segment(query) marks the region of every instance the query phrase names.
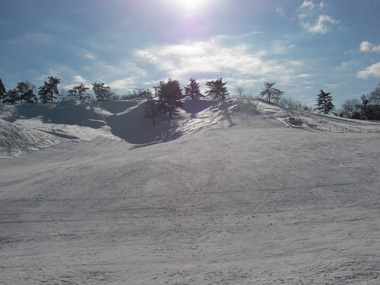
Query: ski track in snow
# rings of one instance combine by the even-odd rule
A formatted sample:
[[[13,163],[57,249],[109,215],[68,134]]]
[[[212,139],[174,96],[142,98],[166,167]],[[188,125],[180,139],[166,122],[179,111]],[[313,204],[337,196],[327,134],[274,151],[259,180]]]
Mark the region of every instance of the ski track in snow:
[[[142,102],[90,106],[86,117],[71,113],[78,121],[66,124],[53,113],[37,118],[24,110],[24,119],[11,114],[8,106],[0,119],[0,142],[4,157],[17,156],[0,160],[0,284],[298,284],[380,284],[380,188],[379,123],[357,121],[287,110],[258,101],[229,100],[224,104],[204,102],[190,103],[174,118],[168,121],[158,120],[159,127],[154,128],[149,120],[141,120]],[[133,124],[147,129],[133,135],[123,130],[123,124],[128,131],[135,130]],[[300,121],[294,126],[289,120],[292,116]]]

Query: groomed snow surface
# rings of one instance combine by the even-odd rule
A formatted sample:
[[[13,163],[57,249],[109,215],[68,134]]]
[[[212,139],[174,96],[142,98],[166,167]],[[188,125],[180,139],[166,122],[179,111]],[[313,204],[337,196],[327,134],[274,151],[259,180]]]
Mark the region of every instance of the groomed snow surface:
[[[143,101],[126,101],[95,103],[66,102],[49,105],[0,106],[0,284],[298,284],[380,284],[380,123],[358,121],[283,109],[260,101],[239,99],[231,99],[224,103],[204,100],[186,101],[184,109],[172,119],[158,118],[154,128],[151,120],[143,119]]]

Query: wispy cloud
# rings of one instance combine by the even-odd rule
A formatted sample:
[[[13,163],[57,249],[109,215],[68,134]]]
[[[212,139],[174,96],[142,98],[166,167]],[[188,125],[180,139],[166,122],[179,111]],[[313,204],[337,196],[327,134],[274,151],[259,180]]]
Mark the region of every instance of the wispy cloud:
[[[312,10],[316,9],[317,8],[321,9],[325,7],[327,5],[323,2],[321,2],[317,5],[312,2],[314,1],[310,1],[304,0],[304,1],[300,7],[299,8],[299,9]]]
[[[120,90],[129,90],[135,88],[136,88],[136,78],[134,77],[127,77],[122,79],[116,80],[110,83],[110,85],[113,89]]]
[[[380,44],[376,46],[376,45],[371,43],[367,41],[365,41],[360,44],[360,51],[363,52],[376,52],[380,53]]]
[[[276,40],[273,42],[273,46],[271,52],[275,54],[284,54],[289,52],[290,51],[295,48],[295,45],[288,42],[289,41],[280,40]]]
[[[73,79],[75,83],[80,83],[78,84],[83,83],[85,85],[89,84],[87,83],[89,82],[80,75],[75,75],[74,74]]]
[[[327,6],[323,1],[318,4],[314,4],[313,1],[304,0],[303,4],[298,8],[298,13],[299,11],[298,17],[300,21],[301,26],[308,32],[314,35],[317,34],[325,34],[331,30],[331,26],[334,25],[339,24],[339,21],[335,19],[329,15],[316,13]]]
[[[81,75],[73,75],[71,80],[69,84],[68,82],[62,86],[64,88],[62,89],[68,90],[72,89],[74,86],[78,86],[78,85],[82,84],[91,89],[92,85]]]
[[[302,21],[301,24],[303,28],[307,31],[312,34],[325,34],[331,30],[329,24],[337,24],[340,22],[328,15],[319,15],[318,19],[315,23],[311,23],[306,21]]]
[[[153,65],[159,70],[166,72],[168,76],[180,79],[188,79],[196,74],[211,75],[209,76],[225,74],[246,75],[255,76],[280,75],[287,71],[285,67],[278,62],[271,60],[263,60],[268,51],[262,50],[251,52],[248,46],[243,44],[239,45],[224,45],[219,43],[218,38],[213,38],[208,41],[202,41],[186,44],[157,47],[137,51],[136,55],[140,58]]]
[[[364,79],[367,79],[372,76],[376,77],[380,77],[380,62],[378,62],[368,67],[364,70],[357,73],[357,77]]]
[[[337,69],[340,70],[346,70],[350,68],[351,66],[356,65],[360,62],[354,60],[353,61],[343,62],[341,65],[337,66]]]
[[[86,53],[85,56],[87,58],[93,60],[95,59],[95,56],[90,53]]]
[[[279,7],[277,8],[276,9],[276,13],[279,15],[284,18],[286,17],[286,13],[284,9],[280,7]]]

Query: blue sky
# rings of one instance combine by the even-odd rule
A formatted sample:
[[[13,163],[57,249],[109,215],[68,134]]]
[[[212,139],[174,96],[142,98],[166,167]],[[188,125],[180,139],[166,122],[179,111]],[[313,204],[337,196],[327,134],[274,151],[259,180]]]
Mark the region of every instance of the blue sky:
[[[314,104],[320,89],[331,93],[337,108],[348,99],[357,98],[374,90],[380,81],[380,0],[336,0],[332,1],[302,0],[101,0],[0,0],[0,76],[7,89],[14,88],[19,81],[29,81],[39,87],[50,74],[61,78],[60,88],[70,88],[81,83],[90,86],[94,82],[103,82],[112,87],[113,91],[121,95],[136,88],[152,88],[161,80],[172,78],[179,80],[184,87],[190,77],[196,78],[203,89],[206,81],[223,77],[231,94],[237,93],[236,88],[241,87],[247,95],[258,95],[264,86],[264,81],[275,81],[276,87],[286,92],[284,96],[299,100],[306,104]]]

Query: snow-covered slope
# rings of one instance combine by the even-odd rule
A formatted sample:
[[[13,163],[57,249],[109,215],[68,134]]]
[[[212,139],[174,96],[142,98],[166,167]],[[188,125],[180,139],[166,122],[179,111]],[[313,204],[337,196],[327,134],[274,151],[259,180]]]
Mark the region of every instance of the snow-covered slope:
[[[368,122],[339,118],[338,117],[291,110],[286,110],[259,100],[239,99],[231,99],[223,104],[217,101],[199,100],[190,100],[186,101],[183,109],[175,117],[170,119],[162,117],[157,118],[157,126],[153,127],[149,120],[143,119],[144,111],[144,101],[118,101],[95,103],[81,103],[70,101],[57,104],[48,104],[44,105],[26,104],[19,106],[0,105],[0,157],[10,157],[69,141],[90,141],[98,137],[105,137],[116,140],[123,140],[131,144],[140,146],[169,141],[193,133],[210,126],[218,124],[227,126],[242,125],[253,127],[260,122],[265,122],[255,119],[259,116],[271,121],[276,120],[289,127],[312,129],[316,130],[338,132],[357,132],[361,133],[380,132],[380,124],[375,122]]]
[[[57,104],[50,104],[42,105],[28,104],[12,106],[0,105],[0,157],[10,157],[69,141],[90,141],[98,137],[105,137],[115,140],[122,140],[131,144],[140,146],[173,140],[185,135],[193,133],[207,126],[218,123],[221,119],[219,107],[219,102],[206,100],[188,101],[176,117],[171,119],[162,117],[156,118],[157,126],[153,127],[151,121],[143,118],[144,112],[144,101],[136,100],[134,101],[118,101],[95,103],[81,103],[70,101]]]
[[[13,139],[8,138],[9,148],[22,151],[22,141],[27,141],[30,132],[52,125],[61,135],[48,134],[62,142],[44,149],[42,137],[40,150],[16,157],[0,160],[0,284],[380,284],[380,186],[379,125],[285,110],[257,101],[230,100],[225,104],[205,101],[187,104],[178,116],[169,121],[161,121],[155,129],[149,120],[141,120],[142,102],[124,102],[117,104],[66,106],[90,111],[80,119],[73,113],[70,123],[49,112],[30,113],[6,109],[2,114],[2,134],[15,134]],[[328,131],[320,131],[305,123],[306,119],[329,125]],[[349,132],[332,126],[339,124],[360,126],[360,132]],[[81,131],[94,133],[94,138],[80,138]],[[145,130],[139,133],[133,124],[139,124]],[[302,120],[296,124],[290,123],[292,117]]]

